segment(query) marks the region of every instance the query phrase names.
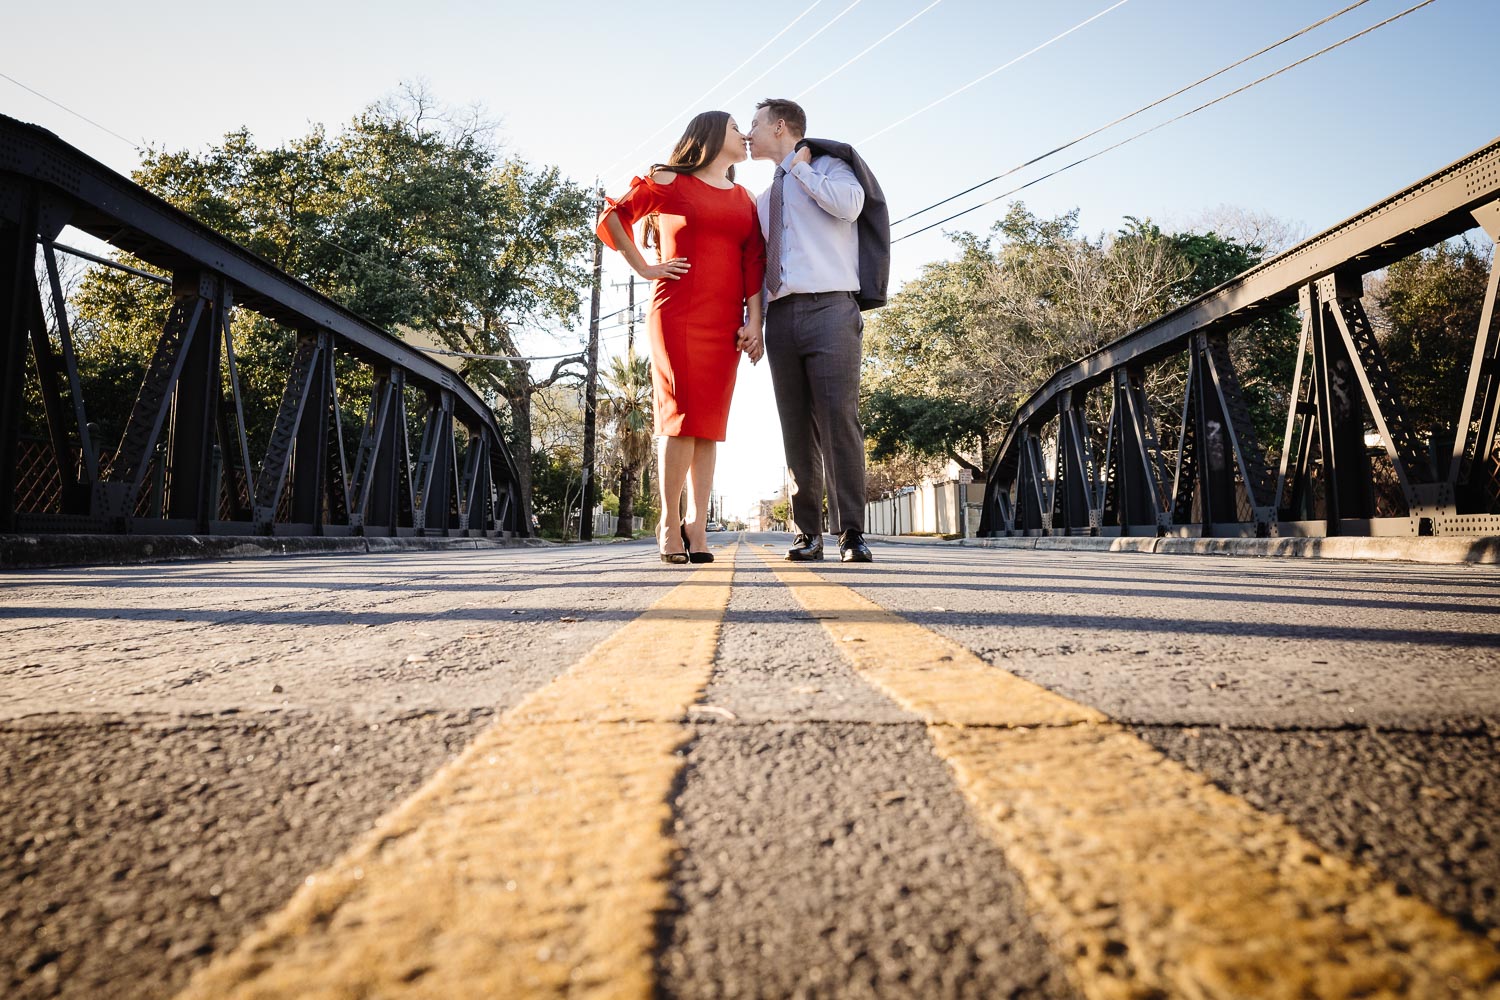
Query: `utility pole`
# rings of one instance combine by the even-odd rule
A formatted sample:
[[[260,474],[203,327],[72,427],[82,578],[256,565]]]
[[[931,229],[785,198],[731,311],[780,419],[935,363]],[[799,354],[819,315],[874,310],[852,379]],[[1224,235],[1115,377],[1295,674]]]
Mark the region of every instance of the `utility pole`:
[[[612,282],[613,289],[625,286],[628,290],[628,303],[626,309],[627,342],[626,365],[627,376],[633,383],[635,358],[634,341],[636,316],[635,309],[635,292],[636,276],[632,271],[627,282]],[[633,497],[637,496],[630,481],[633,471],[622,464],[617,494],[622,500],[620,519],[616,534],[621,537],[631,537],[633,526],[624,519],[625,511],[623,500],[628,494]],[[650,463],[646,462],[642,478],[642,492],[646,489]],[[632,511],[638,500],[633,499],[630,505]]]
[[[635,355],[634,348],[635,326],[635,291],[636,275],[632,272],[629,277],[628,284],[627,339],[627,361],[633,365]]]
[[[634,345],[636,315],[635,300],[635,286],[638,279],[633,272],[629,278],[628,282],[614,282],[611,287],[618,288],[622,286],[628,288],[627,325],[627,360],[633,362],[635,354]]]
[[[595,456],[600,304],[602,276],[602,241],[594,239],[593,273],[585,392],[582,484],[579,539],[590,542],[593,538],[593,511],[595,492],[593,475]],[[599,189],[600,203],[601,208],[603,192]]]

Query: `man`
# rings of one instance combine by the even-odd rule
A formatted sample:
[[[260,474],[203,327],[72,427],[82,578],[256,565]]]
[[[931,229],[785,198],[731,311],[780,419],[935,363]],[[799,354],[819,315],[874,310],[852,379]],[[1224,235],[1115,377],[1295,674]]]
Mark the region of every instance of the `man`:
[[[757,210],[767,245],[765,341],[791,482],[792,519],[798,534],[786,558],[795,562],[823,559],[823,493],[827,486],[830,518],[837,526],[841,561],[870,562],[873,558],[863,538],[865,494],[864,437],[858,414],[863,309],[884,304],[889,268],[889,221],[882,192],[867,166],[847,144],[806,138],[806,114],[795,101],[771,98],[758,104],[748,134],[751,158],[770,160],[778,165],[771,187],[758,198]]]

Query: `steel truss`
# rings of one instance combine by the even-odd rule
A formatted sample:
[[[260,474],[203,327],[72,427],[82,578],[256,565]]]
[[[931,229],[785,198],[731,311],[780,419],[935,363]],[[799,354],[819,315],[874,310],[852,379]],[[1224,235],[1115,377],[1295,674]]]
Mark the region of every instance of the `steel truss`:
[[[1020,409],[988,471],[979,532],[987,536],[1047,534],[1253,536],[1296,535],[1436,535],[1500,533],[1500,337],[1495,321],[1500,254],[1495,255],[1453,441],[1421,438],[1412,426],[1362,303],[1364,275],[1479,225],[1500,242],[1500,146],[1498,141],[1056,372]],[[1258,442],[1230,349],[1230,336],[1276,309],[1299,306],[1302,328],[1277,469]],[[1166,451],[1145,388],[1148,371],[1166,361],[1187,370],[1172,453]],[[1405,513],[1377,515],[1376,483],[1388,460]],[[1107,426],[1091,429],[1087,414],[1107,412]],[[1373,456],[1366,434],[1379,435]]]
[[[329,535],[524,535],[517,472],[490,408],[457,375],[43,130],[0,115],[0,456],[0,531]],[[88,419],[57,263],[57,235],[69,224],[169,274],[174,304],[149,361],[118,447],[104,448]],[[298,333],[271,439],[256,464],[247,434],[232,320],[239,309],[251,309]],[[28,352],[40,387],[56,489],[43,504],[17,496]],[[374,384],[356,451],[347,453],[343,430],[352,417],[341,405],[336,358],[366,368]],[[422,441],[415,457],[408,441],[408,393],[425,400]]]

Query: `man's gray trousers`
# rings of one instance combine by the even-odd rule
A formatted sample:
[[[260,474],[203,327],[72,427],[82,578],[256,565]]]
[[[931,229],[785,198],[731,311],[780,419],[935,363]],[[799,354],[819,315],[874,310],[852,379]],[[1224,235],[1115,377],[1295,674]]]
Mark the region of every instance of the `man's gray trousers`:
[[[838,532],[864,529],[865,487],[865,453],[863,429],[858,420],[859,386],[863,321],[852,292],[793,294],[770,302],[766,311],[765,343],[780,422],[787,465],[790,471],[792,517],[799,532],[816,538],[823,531],[822,500],[826,484],[829,497],[830,525]]]

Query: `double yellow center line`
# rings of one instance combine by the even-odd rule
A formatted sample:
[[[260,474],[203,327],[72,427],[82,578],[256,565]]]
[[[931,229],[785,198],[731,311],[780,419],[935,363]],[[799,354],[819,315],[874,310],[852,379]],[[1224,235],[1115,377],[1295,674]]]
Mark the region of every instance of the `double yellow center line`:
[[[1026,885],[1037,922],[1087,997],[1500,996],[1500,958],[1492,944],[1358,866],[1320,850],[1281,818],[1260,812],[1170,760],[1101,714],[987,664],[959,644],[901,618],[805,567],[771,564],[806,610],[818,614],[840,652],[865,678],[926,722],[934,750],[954,768],[962,792]],[[331,868],[312,877],[265,927],[193,979],[185,997],[648,997],[654,993],[655,928],[667,907],[673,850],[670,799],[691,734],[687,712],[709,681],[731,585],[736,548],[692,576],[554,680],[511,709]]]
[[[1025,885],[1040,928],[1059,956],[1072,963],[1075,985],[1089,998],[1195,997],[1500,997],[1500,952],[1489,942],[1365,869],[1318,848],[1281,817],[1262,812],[1174,761],[1095,711],[988,664],[952,640],[896,616],[856,593],[795,564],[773,563],[776,575],[823,624],[847,661],[891,698],[926,721],[935,752],[953,767],[964,794]]]
[[[683,762],[678,753],[690,736],[686,712],[708,682],[729,597],[734,552],[702,568],[560,675],[508,711],[332,867],[309,878],[284,909],[234,951],[196,976],[181,996],[194,998],[517,997],[533,996],[650,997],[654,988],[655,920],[667,908],[672,855],[670,794]]]

